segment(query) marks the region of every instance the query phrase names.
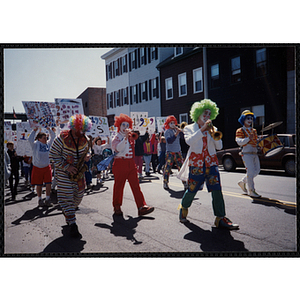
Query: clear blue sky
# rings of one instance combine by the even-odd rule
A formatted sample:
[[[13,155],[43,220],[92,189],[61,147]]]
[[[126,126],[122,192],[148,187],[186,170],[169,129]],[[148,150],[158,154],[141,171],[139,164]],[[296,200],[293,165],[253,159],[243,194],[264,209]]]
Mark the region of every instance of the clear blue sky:
[[[25,112],[21,101],[39,101],[54,102],[54,98],[76,98],[88,87],[106,87],[105,74],[105,61],[100,57],[112,48],[76,48],[72,49],[64,48],[53,49],[33,48],[31,49],[4,49],[4,112],[12,112],[14,106],[15,111],[21,113]]]

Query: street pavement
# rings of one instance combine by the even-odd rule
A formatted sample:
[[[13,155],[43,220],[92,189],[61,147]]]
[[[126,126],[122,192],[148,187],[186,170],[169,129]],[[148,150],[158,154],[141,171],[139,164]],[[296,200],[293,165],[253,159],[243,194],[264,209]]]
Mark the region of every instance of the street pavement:
[[[141,182],[141,188],[144,194],[147,204],[155,207],[154,213],[139,218],[135,203],[128,183],[126,183],[122,208],[124,216],[113,217],[112,199],[113,177],[105,180],[103,186],[94,186],[90,193],[85,193],[83,200],[77,212],[77,222],[82,239],[71,239],[68,234],[69,229],[65,222],[55,194],[50,195],[54,206],[46,209],[37,206],[37,196],[31,193],[25,186],[23,177],[20,181],[18,194],[15,201],[11,201],[9,189],[5,187],[4,226],[4,255],[28,254],[49,255],[75,255],[79,253],[100,256],[144,256],[159,255],[166,256],[216,254],[222,253],[228,255],[248,254],[271,255],[293,254],[297,249],[296,186],[296,180],[292,177],[287,177],[280,173],[262,174],[255,179],[257,191],[264,196],[260,199],[253,199],[243,193],[236,183],[244,174],[243,170],[229,173],[225,171],[220,171],[227,216],[235,223],[240,225],[239,230],[233,230],[217,229],[214,225],[214,216],[212,211],[211,196],[204,187],[203,191],[198,192],[188,214],[189,224],[180,224],[178,217],[178,207],[184,192],[182,183],[176,178],[177,170],[173,169],[173,173],[170,178],[170,190],[163,190],[161,174],[153,173]],[[96,183],[95,177],[92,183]]]

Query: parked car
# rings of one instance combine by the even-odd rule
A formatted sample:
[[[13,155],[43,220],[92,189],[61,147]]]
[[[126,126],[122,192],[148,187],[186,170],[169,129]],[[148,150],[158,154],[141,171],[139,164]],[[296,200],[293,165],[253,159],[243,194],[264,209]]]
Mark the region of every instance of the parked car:
[[[277,135],[284,147],[280,152],[268,157],[262,154],[259,155],[261,169],[281,169],[285,170],[286,174],[290,176],[295,176],[295,153],[296,151],[295,134],[277,134]],[[234,171],[238,167],[244,167],[243,163],[242,158],[239,154],[241,150],[240,146],[235,148],[233,148],[217,151],[217,155],[219,163],[219,165],[223,165],[223,166],[226,171]]]

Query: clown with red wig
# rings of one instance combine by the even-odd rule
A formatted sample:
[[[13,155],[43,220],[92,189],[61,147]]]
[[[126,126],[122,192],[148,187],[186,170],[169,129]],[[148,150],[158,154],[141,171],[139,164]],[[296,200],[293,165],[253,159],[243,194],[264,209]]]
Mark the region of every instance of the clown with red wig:
[[[79,170],[78,162],[88,154],[90,141],[85,134],[92,126],[91,120],[85,115],[78,114],[73,116],[69,120],[69,126],[70,130],[65,130],[61,132],[59,136],[58,135],[51,146],[49,158],[54,162],[57,182],[57,194],[58,202],[61,207],[67,223],[70,227],[70,236],[76,238],[81,238],[76,222],[75,210],[78,207],[82,200],[85,188],[85,179],[84,172]],[[79,174],[76,182],[70,179],[70,175],[74,175]]]
[[[164,189],[169,189],[168,182],[169,184],[169,178],[172,167],[175,161],[177,167],[179,171],[183,163],[183,158],[181,152],[180,138],[183,138],[182,130],[178,128],[177,120],[174,115],[169,115],[164,124],[165,132],[164,134],[166,142],[166,160],[164,172],[163,177],[163,185]],[[182,181],[185,187],[186,181]]]
[[[115,121],[114,125],[117,129],[118,133],[112,140],[112,150],[116,153],[112,169],[114,175],[113,200],[114,215],[122,215],[123,213],[121,209],[123,198],[123,191],[127,179],[129,183],[137,206],[139,216],[145,215],[151,213],[154,209],[153,207],[149,207],[146,203],[142,192],[140,188],[137,170],[134,160],[134,147],[135,141],[130,137],[133,121],[128,115],[121,113],[119,116],[115,117]]]

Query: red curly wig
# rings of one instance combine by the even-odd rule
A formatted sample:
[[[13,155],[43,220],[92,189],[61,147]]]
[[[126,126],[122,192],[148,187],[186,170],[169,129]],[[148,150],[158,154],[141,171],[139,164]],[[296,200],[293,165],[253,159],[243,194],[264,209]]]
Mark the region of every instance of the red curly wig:
[[[129,128],[132,129],[132,125],[133,123],[132,119],[127,115],[122,113],[120,115],[115,117],[115,121],[114,126],[118,128],[118,132],[120,131],[120,127],[123,122],[128,122],[129,124]]]
[[[177,120],[174,115],[169,115],[171,116],[168,116],[164,124],[164,126],[166,130],[170,128],[169,125],[170,122],[173,121],[175,122],[175,125],[178,125]]]

